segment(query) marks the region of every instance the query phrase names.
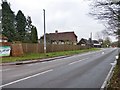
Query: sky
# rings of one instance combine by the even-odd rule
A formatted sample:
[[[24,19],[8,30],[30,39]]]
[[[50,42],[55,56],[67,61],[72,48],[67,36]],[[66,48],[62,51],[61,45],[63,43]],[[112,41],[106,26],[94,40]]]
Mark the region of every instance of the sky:
[[[78,37],[78,41],[82,38],[86,38],[86,39],[90,38],[90,34],[92,31],[93,35],[93,38],[96,39],[95,35],[96,33],[96,32],[104,30],[105,28],[103,24],[97,21],[92,17],[88,15],[91,9],[89,5],[90,3],[90,1],[84,0],[8,0],[6,1],[10,2],[11,8],[17,15],[18,10],[22,10],[22,11],[26,17],[29,16],[31,16],[32,22],[33,25],[37,27],[38,34],[38,38],[39,38],[44,34],[43,23],[43,9],[45,9],[46,13],[46,33],[54,33],[56,29],[59,32],[69,32],[74,31],[75,33]],[[111,39],[115,40],[114,38]]]

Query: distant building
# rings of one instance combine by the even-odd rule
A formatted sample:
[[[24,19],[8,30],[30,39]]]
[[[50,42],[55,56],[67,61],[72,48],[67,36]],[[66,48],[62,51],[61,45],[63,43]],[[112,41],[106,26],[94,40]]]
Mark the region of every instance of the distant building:
[[[101,47],[101,43],[99,41],[95,40],[93,40],[89,39],[89,40],[83,38],[76,44],[78,45],[91,47],[100,48]]]
[[[52,33],[46,34],[46,38],[47,44],[66,44],[73,45],[77,45],[77,37],[74,32],[61,32],[55,31],[55,33]],[[43,35],[40,39],[40,43],[43,43],[44,41],[44,37]]]
[[[77,45],[86,46],[90,46],[91,44],[89,40],[82,38],[77,44]]]
[[[93,44],[93,46],[97,48],[101,48],[101,43],[100,42],[96,40],[92,40]]]

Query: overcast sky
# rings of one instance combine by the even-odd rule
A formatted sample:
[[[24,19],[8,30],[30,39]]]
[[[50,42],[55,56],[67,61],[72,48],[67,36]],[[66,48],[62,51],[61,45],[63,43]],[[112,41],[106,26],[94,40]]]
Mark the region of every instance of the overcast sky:
[[[11,8],[15,13],[15,14],[19,11],[17,10],[22,10],[22,11],[27,18],[27,16],[31,16],[31,18],[34,26],[35,25],[37,27],[38,33],[38,37],[42,36],[43,34],[43,9],[47,10],[46,11],[46,32],[49,33],[54,33],[56,29],[57,30],[59,31],[57,32],[61,32],[74,31],[77,36],[78,36],[78,40],[82,39],[80,38],[84,38],[88,39],[90,36],[90,32],[94,33],[93,34],[93,38],[95,38],[95,33],[99,31],[104,30],[105,27],[102,24],[95,20],[87,14],[90,12],[90,7],[89,4],[91,3],[85,0],[6,0],[11,3]]]

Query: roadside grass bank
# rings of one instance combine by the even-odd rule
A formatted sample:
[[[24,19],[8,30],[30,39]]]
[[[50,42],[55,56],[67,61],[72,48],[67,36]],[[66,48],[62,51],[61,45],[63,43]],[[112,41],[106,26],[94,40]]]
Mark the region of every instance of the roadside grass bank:
[[[113,75],[107,88],[107,90],[115,90],[113,89],[117,90],[120,90],[120,53],[119,55],[119,59],[118,59],[116,67],[115,67]]]
[[[43,59],[55,57],[62,56],[71,55],[83,53],[91,51],[93,51],[102,50],[98,48],[92,48],[90,49],[77,50],[69,51],[55,52],[45,53],[47,54],[41,53],[34,53],[26,54],[22,56],[16,57],[5,57],[0,59],[0,63],[6,63],[20,61],[34,60],[37,59]]]
[[[117,65],[115,68],[114,73],[107,88],[107,90],[113,90],[111,89],[120,90],[120,66]]]

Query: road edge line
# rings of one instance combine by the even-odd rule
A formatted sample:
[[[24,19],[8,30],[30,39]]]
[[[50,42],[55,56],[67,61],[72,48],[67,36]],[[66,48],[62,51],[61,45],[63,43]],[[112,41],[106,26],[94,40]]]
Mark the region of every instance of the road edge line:
[[[106,78],[105,79],[105,80],[102,85],[100,90],[102,90],[106,87],[108,82],[112,76],[114,71],[113,72],[114,67],[115,69],[116,63],[115,64],[116,60],[114,61],[115,65],[112,65],[112,66]]]

